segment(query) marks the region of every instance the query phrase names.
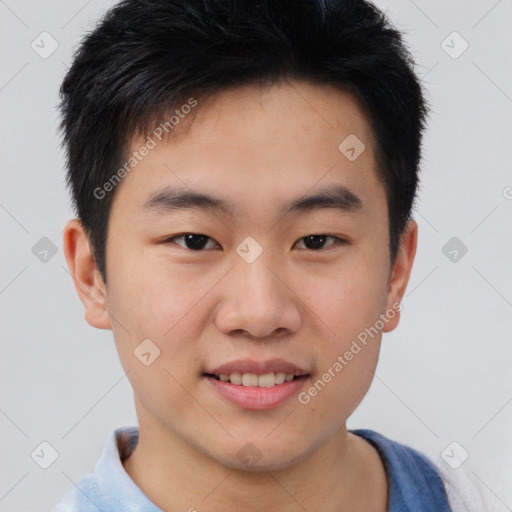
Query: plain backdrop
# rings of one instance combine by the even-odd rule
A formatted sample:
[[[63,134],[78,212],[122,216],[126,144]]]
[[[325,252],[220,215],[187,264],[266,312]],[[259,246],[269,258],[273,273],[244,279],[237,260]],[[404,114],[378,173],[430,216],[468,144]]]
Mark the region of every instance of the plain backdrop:
[[[425,139],[420,192],[414,216],[419,225],[419,246],[398,329],[384,336],[381,357],[371,390],[349,421],[349,428],[370,428],[428,453],[437,463],[445,464],[442,454],[449,445],[470,456],[463,464],[483,482],[484,488],[512,508],[512,326],[512,269],[512,165],[510,160],[512,125],[512,0],[477,0],[385,0],[376,2],[405,33],[433,109]],[[84,320],[83,307],[76,294],[62,252],[62,228],[73,215],[65,185],[64,161],[57,130],[58,88],[80,38],[114,2],[102,0],[45,0],[0,1],[1,68],[0,75],[1,174],[0,205],[1,240],[0,289],[1,324],[0,391],[0,512],[50,511],[72,485],[91,471],[110,432],[117,427],[136,424],[131,388],[117,359],[111,332],[92,329]],[[45,470],[36,456],[42,449],[49,463],[55,450],[58,458]],[[56,50],[45,58],[32,47],[45,36],[45,51]]]

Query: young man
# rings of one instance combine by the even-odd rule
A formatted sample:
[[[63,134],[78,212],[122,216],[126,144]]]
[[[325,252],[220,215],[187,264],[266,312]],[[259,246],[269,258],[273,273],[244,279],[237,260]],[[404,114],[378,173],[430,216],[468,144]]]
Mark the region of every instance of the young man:
[[[465,510],[430,459],[371,430],[347,431],[346,421],[368,391],[377,364],[382,333],[396,328],[416,249],[417,225],[410,217],[417,187],[421,137],[426,111],[422,92],[399,34],[376,8],[362,0],[229,1],[225,0],[125,0],[112,9],[79,48],[61,89],[62,128],[67,152],[68,180],[77,214],[64,231],[64,252],[89,324],[112,331],[123,367],[133,388],[139,427],[118,428],[108,441],[94,471],[67,494],[55,511],[294,511],[305,510],[385,512]]]

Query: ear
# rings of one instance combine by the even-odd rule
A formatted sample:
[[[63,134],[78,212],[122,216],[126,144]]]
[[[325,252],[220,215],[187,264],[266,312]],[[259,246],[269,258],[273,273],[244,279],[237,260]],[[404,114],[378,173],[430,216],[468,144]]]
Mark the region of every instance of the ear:
[[[81,222],[77,219],[73,219],[66,224],[63,234],[63,246],[68,267],[74,282],[75,288],[85,308],[85,320],[92,326],[101,329],[111,329],[110,319],[107,308],[107,298],[106,287],[101,276],[92,253],[87,234]]]
[[[397,314],[386,323],[383,332],[389,332],[395,329],[399,322],[400,318],[400,309],[396,308],[401,302],[407,286],[416,252],[418,232],[418,224],[413,220],[409,220],[403,233],[400,240],[400,244],[397,256],[391,272],[388,288],[387,301],[387,311],[394,310]]]

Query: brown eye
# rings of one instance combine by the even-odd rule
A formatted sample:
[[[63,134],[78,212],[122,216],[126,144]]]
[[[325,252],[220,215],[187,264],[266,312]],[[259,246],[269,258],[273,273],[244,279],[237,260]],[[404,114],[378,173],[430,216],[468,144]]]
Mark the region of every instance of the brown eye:
[[[188,234],[179,235],[166,240],[166,242],[174,242],[183,247],[195,251],[201,251],[206,248],[214,248],[216,243],[214,240],[207,236],[202,234],[186,233]],[[214,243],[213,247],[207,247],[209,242]],[[181,243],[177,241],[180,239]]]
[[[298,243],[303,242],[304,248],[316,251],[330,247],[334,245],[343,241],[337,237],[328,235],[320,234],[315,234],[302,237]],[[328,240],[331,240],[331,244],[325,245]]]

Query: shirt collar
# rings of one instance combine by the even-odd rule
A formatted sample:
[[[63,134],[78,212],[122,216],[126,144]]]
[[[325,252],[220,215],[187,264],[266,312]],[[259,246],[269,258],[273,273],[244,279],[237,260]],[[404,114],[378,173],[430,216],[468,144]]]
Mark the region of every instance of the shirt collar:
[[[140,512],[142,509],[145,512],[162,512],[160,508],[153,504],[143,493],[131,478],[123,467],[122,460],[126,459],[132,452],[136,445],[138,440],[138,428],[132,426],[118,428],[109,436],[102,453],[95,466],[95,472],[100,489],[105,496],[115,496],[118,502],[116,506],[127,512]]]

